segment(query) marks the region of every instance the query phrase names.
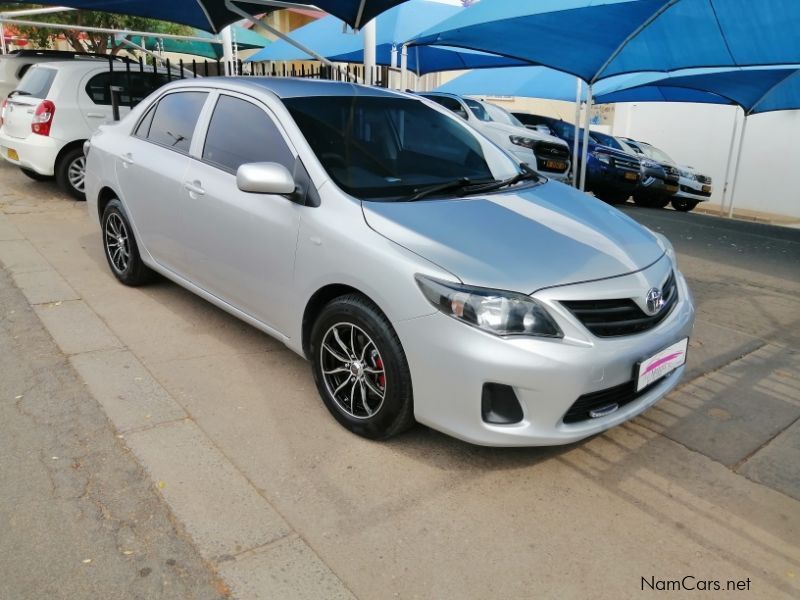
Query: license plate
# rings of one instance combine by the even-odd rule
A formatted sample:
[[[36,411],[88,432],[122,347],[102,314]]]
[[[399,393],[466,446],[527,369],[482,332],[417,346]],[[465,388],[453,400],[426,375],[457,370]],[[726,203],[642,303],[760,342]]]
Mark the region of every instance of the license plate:
[[[705,193],[710,193],[711,191],[711,186],[709,185],[703,185],[702,187],[702,191]]]
[[[671,192],[677,192],[678,190],[678,186],[670,185],[666,185],[668,186],[665,186],[666,191]]]
[[[7,155],[10,160],[18,161],[19,157],[17,151],[13,149],[9,148],[7,150]]]
[[[567,164],[562,161],[546,160],[544,164],[546,168],[557,170],[566,170]]]
[[[626,172],[623,177],[628,180],[632,180],[635,181],[639,178],[638,174],[630,172]]]
[[[641,390],[683,365],[686,360],[686,354],[688,346],[688,338],[684,338],[645,360],[639,363],[637,373],[637,392]]]

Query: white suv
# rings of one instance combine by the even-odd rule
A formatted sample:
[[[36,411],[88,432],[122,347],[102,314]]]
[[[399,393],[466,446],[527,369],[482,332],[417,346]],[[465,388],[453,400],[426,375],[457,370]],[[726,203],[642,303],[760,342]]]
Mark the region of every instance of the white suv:
[[[542,132],[529,129],[506,110],[500,107],[478,100],[440,92],[426,92],[419,94],[425,98],[431,100],[459,115],[488,138],[522,162],[527,163],[537,171],[553,179],[564,181],[568,178],[570,171],[570,150],[567,144],[559,138]]]
[[[124,115],[136,104],[168,80],[165,72],[139,71],[136,64],[110,63],[106,60],[82,60],[35,64],[30,68],[0,108],[0,156],[21,168],[22,172],[36,180],[56,179],[57,185],[77,199],[84,199],[84,180],[85,158],[83,154],[83,142],[91,137],[100,125],[113,122],[110,86],[120,86],[123,90],[120,96],[120,114]]]

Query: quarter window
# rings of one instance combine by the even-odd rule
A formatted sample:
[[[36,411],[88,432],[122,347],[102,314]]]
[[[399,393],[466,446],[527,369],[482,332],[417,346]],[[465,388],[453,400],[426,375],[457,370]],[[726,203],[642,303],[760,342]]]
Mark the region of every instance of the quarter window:
[[[191,141],[198,118],[208,94],[204,92],[176,92],[164,96],[159,102],[154,113],[147,137],[149,141],[183,152],[188,152],[191,145]]]
[[[203,160],[234,173],[241,164],[257,162],[277,162],[291,169],[294,164],[294,158],[276,125],[264,110],[250,102],[226,95],[221,95],[214,110],[209,126],[202,156]]]
[[[468,119],[468,114],[460,102],[454,98],[445,96],[429,95],[422,95],[427,99],[431,100],[453,112],[464,119]]]

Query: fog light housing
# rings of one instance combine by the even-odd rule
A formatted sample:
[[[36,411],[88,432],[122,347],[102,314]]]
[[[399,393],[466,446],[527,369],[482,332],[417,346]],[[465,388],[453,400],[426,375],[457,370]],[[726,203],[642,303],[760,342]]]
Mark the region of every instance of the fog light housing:
[[[506,425],[518,423],[523,419],[523,412],[520,404],[512,387],[507,385],[495,383],[486,383],[483,385],[481,401],[483,421],[487,423]]]

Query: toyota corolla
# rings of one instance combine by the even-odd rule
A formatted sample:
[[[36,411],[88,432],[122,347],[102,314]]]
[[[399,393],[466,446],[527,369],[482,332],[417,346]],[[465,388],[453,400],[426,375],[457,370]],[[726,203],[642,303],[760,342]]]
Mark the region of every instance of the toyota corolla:
[[[139,105],[118,124],[103,127],[87,145],[86,190],[89,210],[100,226],[102,243],[111,272],[125,285],[142,285],[157,272],[271,335],[310,361],[318,392],[331,414],[350,431],[374,439],[391,437],[418,422],[473,443],[503,446],[564,444],[601,432],[646,410],[675,386],[683,373],[694,314],[692,299],[670,243],[606,204],[533,172],[454,115],[414,96],[344,83],[270,78],[213,78],[168,84]]]

